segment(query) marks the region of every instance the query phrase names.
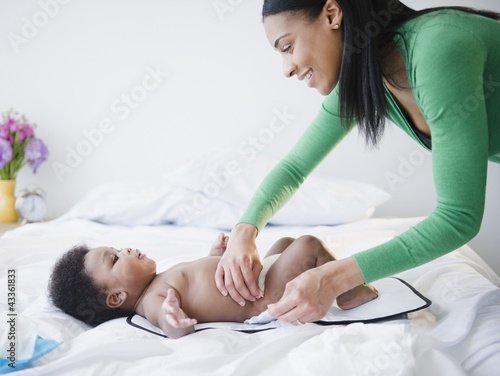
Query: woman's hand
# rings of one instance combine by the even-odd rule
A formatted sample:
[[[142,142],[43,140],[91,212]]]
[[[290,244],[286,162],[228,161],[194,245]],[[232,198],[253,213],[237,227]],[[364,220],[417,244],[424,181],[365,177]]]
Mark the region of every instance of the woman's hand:
[[[286,284],[284,294],[277,303],[268,305],[270,315],[284,321],[297,325],[322,319],[327,313],[333,302],[338,296],[354,287],[355,287],[365,282],[354,258],[352,258],[329,262],[319,267],[307,271],[301,274],[291,281]]]
[[[245,306],[245,300],[254,301],[262,296],[262,293],[258,287],[257,282],[262,266],[255,242],[257,231],[254,225],[243,223],[239,223],[232,231],[230,235],[226,250],[219,263],[215,275],[215,281],[218,289],[225,297],[229,293],[233,300],[242,306]]]

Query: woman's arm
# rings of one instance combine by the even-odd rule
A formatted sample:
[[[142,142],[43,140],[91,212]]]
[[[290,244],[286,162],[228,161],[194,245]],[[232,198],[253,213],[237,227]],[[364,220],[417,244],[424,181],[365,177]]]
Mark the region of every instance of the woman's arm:
[[[275,213],[290,199],[306,178],[314,169],[349,132],[342,128],[338,114],[338,90],[334,90],[325,100],[319,113],[313,122],[286,157],[278,163],[263,181],[257,190],[241,219],[231,233],[226,252],[222,257],[215,276],[216,284],[220,292],[224,295],[230,294],[233,299],[240,304],[244,304],[244,299],[253,301],[261,296],[256,281],[262,267],[255,243],[255,238],[258,233]]]
[[[483,86],[483,76],[487,58],[487,51],[481,40],[471,31],[456,26],[443,25],[441,23],[423,28],[409,47],[413,53],[409,77],[415,97],[431,131],[433,174],[437,200],[436,208],[426,219],[394,239],[384,244],[354,255],[367,283],[419,266],[458,248],[472,239],[479,231],[484,210],[488,155],[488,121]]]
[[[260,231],[274,215],[286,204],[309,175],[344,138],[352,129],[347,130],[342,127],[338,110],[338,87],[324,100],[321,109],[312,123],[288,154],[282,159],[266,177],[257,189],[246,210],[238,223],[251,223]]]
[[[299,317],[304,322],[314,321],[323,317],[334,299],[342,293],[362,283],[366,283],[404,271],[425,263],[459,247],[474,237],[479,230],[484,209],[488,150],[488,123],[483,86],[483,77],[487,56],[487,52],[481,40],[473,33],[455,26],[449,27],[440,24],[424,28],[415,40],[413,63],[410,70],[414,95],[431,130],[434,180],[437,194],[437,206],[429,217],[401,235],[388,242],[345,259],[306,272],[289,283],[281,300],[270,307],[269,314],[294,324]]]

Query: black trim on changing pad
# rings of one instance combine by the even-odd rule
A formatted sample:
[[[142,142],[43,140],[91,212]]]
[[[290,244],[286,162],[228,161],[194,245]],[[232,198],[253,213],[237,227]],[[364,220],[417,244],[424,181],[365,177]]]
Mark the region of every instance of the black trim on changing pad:
[[[127,317],[126,322],[133,327],[143,330],[152,334],[154,334],[165,338],[169,338],[169,337],[163,334],[161,334],[146,328],[136,324],[132,322],[132,318],[137,314],[134,313]]]
[[[413,292],[419,297],[426,302],[426,304],[419,308],[414,309],[406,312],[406,313],[410,313],[429,307],[432,303],[432,301],[423,295],[411,285],[404,280],[400,278],[396,277],[390,277],[398,280],[407,286]]]
[[[130,325],[134,327],[165,338],[171,338],[164,334],[161,334],[146,328],[132,322],[132,318],[137,314],[131,314],[131,315],[127,317],[126,322]],[[261,332],[263,331],[276,329],[276,327],[272,327],[274,328],[254,329],[232,329],[232,331],[243,332],[243,333],[252,334],[257,332]],[[195,329],[195,333],[198,332],[211,329],[218,329],[220,328],[212,327],[207,327],[203,328]]]
[[[357,323],[362,323],[366,324],[397,320],[402,319],[408,319],[407,313],[400,313],[384,317],[372,319],[362,320],[348,320],[331,322],[327,321],[316,321],[312,323],[323,326],[346,325]]]
[[[398,280],[408,287],[411,291],[425,302],[425,304],[421,306],[411,310],[396,314],[373,319],[361,320],[348,320],[331,322],[327,321],[316,321],[312,323],[323,326],[346,325],[359,322],[367,324],[376,323],[401,319],[408,319],[408,314],[428,307],[432,304],[432,301],[424,296],[411,285],[400,278],[394,277],[390,277]],[[134,323],[131,319],[137,314],[132,314],[125,320],[128,324],[134,327],[165,338],[169,338],[167,335],[158,333]],[[254,329],[233,329],[231,330],[250,334],[270,330],[277,329],[277,326],[272,328]],[[220,329],[215,327],[204,327],[206,328],[195,329],[195,332],[199,332],[210,329]]]
[[[394,277],[388,277],[398,280],[408,287],[413,293],[423,300],[424,300],[425,304],[421,306],[411,310],[404,312],[379,318],[363,320],[348,320],[331,322],[325,321],[316,321],[313,323],[324,326],[341,325],[346,325],[361,322],[366,324],[397,320],[400,319],[408,319],[408,314],[429,307],[432,303],[432,301],[424,296],[411,285],[405,281],[400,278]]]

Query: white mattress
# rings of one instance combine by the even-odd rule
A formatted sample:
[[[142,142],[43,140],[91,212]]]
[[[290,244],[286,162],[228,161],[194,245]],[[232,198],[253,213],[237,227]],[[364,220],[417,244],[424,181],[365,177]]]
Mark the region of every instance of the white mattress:
[[[85,242],[90,246],[138,247],[157,261],[157,270],[161,271],[177,263],[205,256],[219,231],[201,228],[169,226],[140,226],[131,228],[103,225],[83,220],[69,220],[61,223],[30,224],[7,233],[0,241],[0,286],[7,286],[7,268],[15,268],[17,277],[16,308],[20,315],[33,323],[39,336],[64,343],[32,363],[32,367],[14,373],[21,375],[251,375],[494,375],[500,367],[500,279],[470,247],[465,246],[424,266],[396,275],[411,284],[434,303],[430,307],[415,314],[413,319],[371,324],[356,323],[344,326],[323,326],[309,324],[298,327],[283,325],[271,330],[251,334],[222,329],[205,330],[176,340],[163,338],[132,327],[122,319],[113,320],[93,329],[50,307],[44,295],[51,267],[58,256],[75,244]],[[341,258],[386,241],[418,222],[423,218],[388,219],[371,219],[338,226],[298,227],[266,227],[259,236],[256,243],[262,256],[278,237],[311,234],[322,239]],[[7,311],[7,298],[4,292],[0,297],[0,311]]]

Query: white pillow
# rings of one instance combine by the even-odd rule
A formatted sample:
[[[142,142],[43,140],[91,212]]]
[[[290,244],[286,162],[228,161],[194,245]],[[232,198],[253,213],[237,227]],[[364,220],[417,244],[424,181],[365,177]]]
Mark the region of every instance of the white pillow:
[[[77,218],[85,219],[111,225],[121,225],[128,226],[174,224],[201,227],[210,227],[224,229],[231,229],[242,214],[243,210],[232,205],[214,200],[208,200],[202,195],[194,191],[177,187],[164,180],[158,181],[126,181],[103,184],[95,188],[72,207],[67,213],[55,220],[62,221]]]
[[[240,218],[261,181],[272,168],[275,162],[263,156],[249,161],[238,155],[227,151],[219,151],[200,158],[193,159],[175,171],[168,173],[154,181],[108,183],[95,188],[58,220],[81,218],[108,224],[126,226],[172,224],[231,229]],[[377,205],[387,200],[390,196],[385,192],[369,184],[353,181],[324,179],[309,177],[288,203],[271,219],[270,224],[281,225],[334,225],[370,217]]]
[[[357,181],[334,179],[329,179],[310,176],[290,200],[268,223],[278,225],[334,225],[371,217],[376,207],[390,198],[388,193],[370,184]],[[231,151],[215,151],[204,157],[194,159],[173,172],[164,175],[165,180],[178,187],[188,187],[199,194],[204,196],[206,200],[224,202],[244,210],[261,182],[277,162],[264,156],[255,157],[249,160]]]

